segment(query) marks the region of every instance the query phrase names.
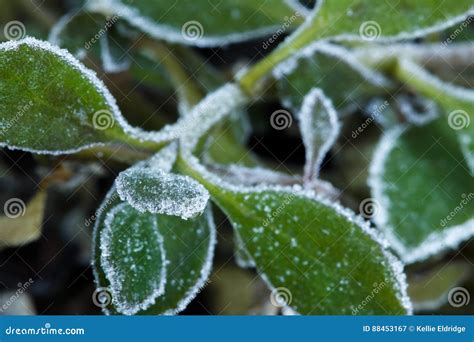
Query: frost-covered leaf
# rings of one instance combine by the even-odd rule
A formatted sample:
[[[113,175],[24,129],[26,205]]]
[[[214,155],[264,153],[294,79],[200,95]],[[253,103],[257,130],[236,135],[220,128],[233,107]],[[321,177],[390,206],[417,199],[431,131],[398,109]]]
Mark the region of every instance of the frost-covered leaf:
[[[384,230],[390,243],[404,261],[408,263],[422,260],[443,250],[457,247],[460,242],[474,235],[474,183],[455,140],[442,118],[426,126],[406,128],[397,127],[384,134],[374,155],[370,171],[369,181],[375,205],[374,219],[378,226]]]
[[[397,65],[396,72],[397,77],[418,91],[423,95],[431,98],[444,108],[445,116],[445,124],[451,128],[454,134],[457,134],[461,149],[472,174],[474,175],[474,126],[471,122],[474,116],[474,90],[448,84],[443,82],[412,61],[403,58]]]
[[[335,110],[331,101],[323,93],[320,89],[312,89],[305,97],[299,115],[301,136],[305,147],[305,152],[306,156],[304,176],[305,181],[310,182],[318,178],[321,165],[325,156],[335,142],[340,131],[340,124]]]
[[[12,41],[0,44],[0,103],[0,146],[7,146],[13,148],[48,154],[71,153],[89,147],[112,142],[134,142],[141,139],[135,139],[130,136],[137,136],[140,131],[129,126],[122,116],[113,97],[93,72],[87,69],[66,51],[57,49],[48,43],[29,38],[18,41]]]
[[[228,217],[243,243],[248,254],[254,261],[258,272],[267,282],[272,289],[284,289],[286,301],[283,305],[288,305],[301,314],[350,314],[354,311],[360,314],[405,314],[412,310],[406,292],[406,285],[402,264],[385,249],[383,242],[367,224],[342,208],[314,195],[303,193],[297,188],[260,187],[252,188],[241,188],[224,183],[208,172],[187,154],[185,160],[182,155],[178,160],[177,168],[193,176],[206,186],[216,202]],[[370,302],[365,300],[368,296],[374,297]]]
[[[120,25],[118,16],[105,17],[99,14],[89,13],[79,10],[74,10],[60,18],[51,31],[48,40],[51,44],[59,46],[68,50],[79,60],[83,60],[89,55],[101,60],[104,71],[111,73],[118,72],[125,70],[129,67],[130,63],[129,54],[130,42],[127,38],[117,33],[116,25]]]
[[[109,15],[117,15],[148,34],[155,38],[190,45],[203,46],[213,46],[224,45],[267,35],[279,29],[286,31],[294,27],[302,22],[303,15],[296,11],[283,0],[278,0],[262,3],[249,0],[235,0],[216,2],[205,0],[198,0],[191,2],[183,0],[177,0],[172,4],[162,1],[105,0],[93,0],[88,2],[88,10]]]
[[[46,201],[46,191],[40,189],[26,205],[20,198],[11,198],[6,201],[3,206],[3,214],[0,218],[0,249],[4,247],[9,247],[20,246],[32,242],[40,237]]]
[[[424,311],[435,310],[448,302],[448,294],[451,289],[460,285],[471,276],[471,267],[468,263],[456,262],[450,262],[447,264],[433,269],[426,272],[408,277],[409,286],[408,291],[409,295],[413,302],[414,310],[419,311]]]
[[[289,192],[269,190],[225,194],[218,202],[238,232],[248,253],[254,261],[258,271],[267,281],[272,288],[287,288],[293,297],[289,305],[301,314],[350,314],[375,287],[382,287],[371,303],[363,307],[358,313],[363,314],[404,314],[409,310],[403,282],[402,267],[395,258],[386,252],[371,230],[339,209],[306,197]],[[371,257],[359,260],[362,254]]]
[[[104,228],[100,235],[101,265],[106,277],[110,282],[110,289],[114,304],[120,313],[131,315],[150,307],[158,296],[162,295],[165,289],[167,260],[162,236],[157,228],[157,217],[150,215],[142,215],[127,204],[123,203],[118,205],[107,213],[104,223]]]
[[[196,295],[205,284],[210,273],[216,238],[215,228],[210,207],[206,209],[205,213],[196,218],[185,220],[175,217],[158,214],[140,213],[126,204],[121,204],[127,206],[127,210],[137,217],[154,218],[159,233],[162,237],[167,261],[166,267],[167,271],[167,278],[163,294],[155,299],[154,303],[146,310],[139,311],[138,314],[174,314],[183,310],[186,306]],[[97,224],[94,228],[94,274],[99,287],[110,288],[110,283],[105,274],[100,262],[102,252],[100,248],[100,237],[105,228],[104,221],[109,211],[121,202],[119,197],[113,187],[107,196],[98,212]],[[113,302],[103,306],[105,313],[118,314],[117,308]],[[141,281],[147,281],[148,276]],[[151,276],[155,275],[156,271]]]
[[[295,110],[299,110],[305,94],[307,94],[315,87],[321,88],[327,96],[331,98],[337,110],[342,110],[348,107],[356,105],[360,106],[367,97],[382,93],[390,86],[390,82],[381,74],[368,68],[358,61],[347,49],[326,43],[316,43],[300,51],[277,67],[274,71],[274,75],[278,80],[277,84],[279,93],[285,105]]]
[[[424,36],[430,33],[441,31],[462,21],[474,12],[474,7],[471,0],[461,0],[454,2],[442,2],[435,0],[421,0],[417,1],[403,0],[394,2],[380,1],[375,3],[369,0],[341,0],[337,1],[323,0],[318,2],[312,14],[304,24],[299,28],[298,32],[289,44],[296,47],[302,47],[316,40],[328,37],[337,37],[341,39],[354,39],[372,41],[379,39],[404,39]]]
[[[423,0],[419,1],[403,0],[394,2],[384,1],[373,2],[369,0],[322,0],[317,2],[311,14],[300,27],[273,52],[254,66],[240,75],[240,83],[247,93],[251,93],[259,84],[262,79],[278,65],[299,50],[309,47],[314,43],[329,37],[333,40],[354,40],[371,41],[378,40],[382,41],[407,39],[423,36],[433,32],[437,32],[461,22],[474,12],[474,6],[471,0],[462,0],[454,2],[440,2],[436,0]]]
[[[203,212],[207,204],[209,198],[209,194],[203,186],[190,177],[169,173],[159,169],[151,168],[133,167],[120,173],[116,180],[117,190],[122,200],[126,201],[136,209],[141,212],[157,213],[176,216],[186,219],[197,215]]]

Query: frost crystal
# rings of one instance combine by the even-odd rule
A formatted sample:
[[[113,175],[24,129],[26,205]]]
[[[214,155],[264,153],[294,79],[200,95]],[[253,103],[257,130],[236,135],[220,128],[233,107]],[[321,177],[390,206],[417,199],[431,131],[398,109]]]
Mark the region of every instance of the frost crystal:
[[[193,217],[203,212],[207,204],[209,198],[209,194],[203,186],[190,177],[168,173],[158,169],[150,169],[133,167],[121,173],[120,173],[116,180],[116,187],[121,199],[127,202],[140,212],[144,212],[157,213],[176,216],[186,219]]]

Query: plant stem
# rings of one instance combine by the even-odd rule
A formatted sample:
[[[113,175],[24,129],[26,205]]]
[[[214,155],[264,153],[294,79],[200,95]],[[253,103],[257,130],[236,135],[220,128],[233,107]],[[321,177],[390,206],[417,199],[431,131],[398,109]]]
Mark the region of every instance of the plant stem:
[[[265,77],[279,64],[290,57],[295,53],[317,39],[318,36],[316,27],[313,22],[315,20],[311,17],[304,23],[271,53],[266,57],[258,62],[249,69],[245,74],[241,76],[239,82],[244,92],[248,95],[254,94],[255,90],[259,88],[260,84]]]
[[[149,56],[154,60],[156,60],[163,64],[169,75],[172,83],[181,98],[188,106],[192,106],[196,104],[204,97],[202,92],[192,79],[192,76],[184,69],[179,61],[175,56],[172,50],[166,44],[145,38],[140,42],[143,53]]]

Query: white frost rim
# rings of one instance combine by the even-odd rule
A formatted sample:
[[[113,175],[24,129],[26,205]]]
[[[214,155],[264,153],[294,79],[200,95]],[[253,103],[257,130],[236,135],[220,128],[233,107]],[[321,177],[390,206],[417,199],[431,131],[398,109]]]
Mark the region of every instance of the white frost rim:
[[[170,42],[201,47],[212,47],[223,46],[248,40],[272,34],[281,27],[282,24],[250,30],[246,32],[233,33],[220,36],[215,36],[199,37],[199,39],[185,39],[180,29],[175,29],[168,25],[158,23],[154,20],[143,15],[137,10],[130,6],[124,4],[119,0],[97,0],[91,1],[89,0],[86,6],[89,11],[94,12],[102,13],[107,15],[114,14],[119,16],[130,24],[147,33],[154,38],[164,40]],[[285,1],[289,9],[295,10],[294,6]]]

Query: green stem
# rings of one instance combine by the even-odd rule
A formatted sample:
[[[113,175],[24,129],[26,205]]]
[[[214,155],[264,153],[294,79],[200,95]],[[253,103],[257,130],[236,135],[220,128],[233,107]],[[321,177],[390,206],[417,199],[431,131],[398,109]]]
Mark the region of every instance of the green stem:
[[[318,39],[318,30],[312,19],[308,19],[309,21],[301,25],[290,37],[271,53],[266,57],[255,64],[240,78],[239,83],[246,94],[251,95],[259,88],[260,84],[265,77],[279,64],[290,57],[296,52]]]
[[[141,45],[142,51],[147,55],[163,64],[169,75],[172,83],[181,98],[188,106],[192,106],[198,103],[202,99],[203,95],[201,90],[186,70],[182,66],[182,65],[175,56],[172,50],[166,44],[146,38],[142,40]]]
[[[181,173],[190,177],[196,180],[203,185],[217,202],[223,201],[225,197],[224,194],[226,191],[213,182],[211,181],[200,172],[192,166],[188,159],[184,154],[183,151],[179,151],[177,159],[175,165],[176,170]],[[193,156],[189,158],[194,158]]]

